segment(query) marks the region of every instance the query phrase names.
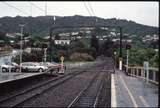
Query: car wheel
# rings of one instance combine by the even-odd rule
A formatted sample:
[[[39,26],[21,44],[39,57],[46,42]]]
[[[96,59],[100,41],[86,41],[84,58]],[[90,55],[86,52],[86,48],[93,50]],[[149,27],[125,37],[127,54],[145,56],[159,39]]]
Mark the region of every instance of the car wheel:
[[[20,69],[16,69],[16,72],[20,72]]]
[[[28,68],[25,68],[24,71],[29,72]]]
[[[2,68],[2,72],[7,72],[7,69],[6,68]]]
[[[43,69],[41,68],[37,70],[39,71],[37,72],[43,72]]]

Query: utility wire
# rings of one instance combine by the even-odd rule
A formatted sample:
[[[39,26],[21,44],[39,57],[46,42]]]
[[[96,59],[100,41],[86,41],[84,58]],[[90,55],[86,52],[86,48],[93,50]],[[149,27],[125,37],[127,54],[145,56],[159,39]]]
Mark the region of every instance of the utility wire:
[[[10,7],[15,9],[24,14],[29,15],[27,12],[25,12],[20,9],[19,9],[16,7],[6,2],[0,2],[3,3],[9,6]]]
[[[91,12],[90,11],[85,2],[84,0],[84,5],[90,16],[92,16]]]
[[[34,6],[38,9],[44,12],[46,11],[44,10],[38,6],[33,3],[29,3]]]
[[[89,1],[88,3],[89,7],[92,12],[93,15],[96,16],[92,7]]]
[[[93,15],[94,15],[96,19],[95,20],[95,24],[97,21],[96,15],[90,3],[89,1],[88,4],[90,8],[90,10],[91,10]]]

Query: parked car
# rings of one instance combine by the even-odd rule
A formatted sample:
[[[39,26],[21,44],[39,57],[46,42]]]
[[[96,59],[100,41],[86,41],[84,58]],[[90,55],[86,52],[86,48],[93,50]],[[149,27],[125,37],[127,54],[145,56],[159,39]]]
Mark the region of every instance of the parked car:
[[[64,63],[62,67],[62,64],[58,63],[54,62],[51,62],[55,68],[58,68],[58,71],[63,67],[63,69],[66,70],[66,65],[64,65]]]
[[[7,63],[2,63],[1,66],[2,72],[9,72],[9,69],[11,69],[11,72],[19,72],[20,68],[20,67],[17,63],[13,62],[5,62]]]
[[[51,68],[58,71],[61,69],[61,64],[54,62],[40,62],[40,64],[48,67],[49,68]],[[63,67],[66,71],[66,66],[64,65],[63,66]]]
[[[23,62],[22,64],[21,62],[22,70],[29,71],[31,71],[42,72],[48,69],[48,67],[40,64],[41,63],[35,62]]]

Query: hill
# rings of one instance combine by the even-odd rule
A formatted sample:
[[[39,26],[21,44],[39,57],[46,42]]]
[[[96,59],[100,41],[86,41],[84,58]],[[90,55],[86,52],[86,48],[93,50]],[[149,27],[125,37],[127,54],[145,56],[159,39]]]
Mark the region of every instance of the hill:
[[[56,16],[56,21],[55,25],[58,26],[78,26],[83,25],[85,26],[93,24],[96,18],[97,18],[98,23],[97,21],[96,25],[103,25],[118,26],[122,26],[123,28],[123,32],[129,34],[133,35],[142,36],[149,34],[152,35],[154,34],[158,34],[158,27],[154,27],[145,25],[139,24],[133,21],[129,21],[124,19],[118,19],[114,18],[110,19],[106,19],[97,17],[91,17],[75,15],[76,16],[66,16],[64,17]],[[8,33],[11,33],[20,32],[20,29],[19,24],[25,24],[25,31],[29,32],[33,35],[36,36],[42,36],[49,35],[49,29],[53,23],[53,20],[54,16],[47,16],[29,17],[25,17],[18,16],[14,17],[4,17],[0,18],[0,21],[1,27],[0,31],[4,31]]]

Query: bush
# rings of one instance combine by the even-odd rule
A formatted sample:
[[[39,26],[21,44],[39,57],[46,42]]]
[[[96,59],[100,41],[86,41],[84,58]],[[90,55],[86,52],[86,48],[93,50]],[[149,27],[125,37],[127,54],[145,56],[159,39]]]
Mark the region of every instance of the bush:
[[[86,53],[80,53],[76,52],[74,53],[70,56],[70,60],[75,61],[93,61],[94,59],[92,56]]]
[[[43,58],[42,52],[41,54],[40,52],[38,53],[39,52],[34,53],[36,52],[32,53],[34,52],[30,53],[24,52],[22,54],[22,62],[41,62]],[[20,60],[20,55],[18,55],[13,58],[12,59],[13,61],[19,64]]]

